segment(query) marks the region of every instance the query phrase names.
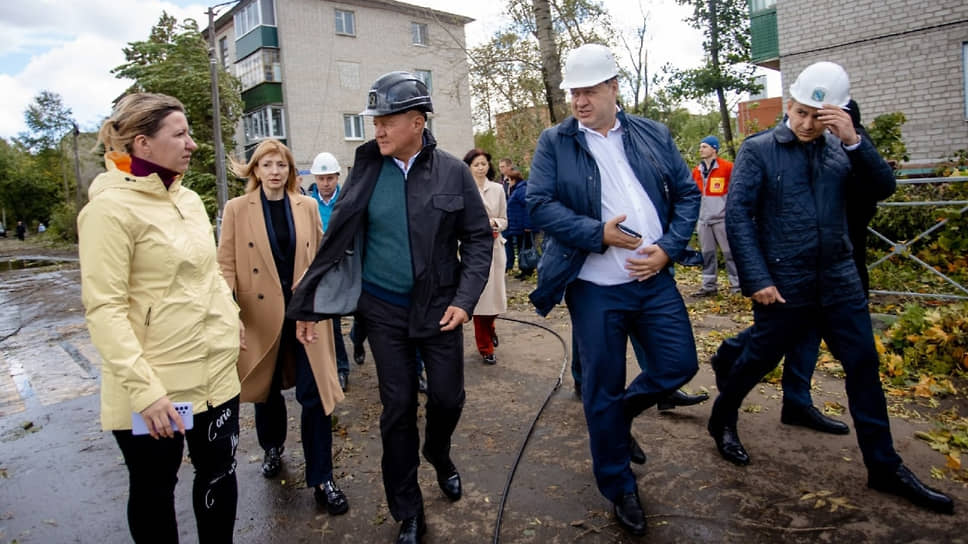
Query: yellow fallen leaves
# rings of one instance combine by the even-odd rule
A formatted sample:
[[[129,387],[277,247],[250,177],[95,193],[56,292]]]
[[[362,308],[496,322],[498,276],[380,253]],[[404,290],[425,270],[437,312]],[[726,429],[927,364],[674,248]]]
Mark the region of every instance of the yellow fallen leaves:
[[[833,513],[841,509],[849,510],[852,509],[857,509],[857,507],[852,505],[845,497],[834,497],[832,491],[823,490],[812,492],[807,493],[800,498],[800,501],[813,501],[813,505],[814,509],[829,508],[829,512]]]

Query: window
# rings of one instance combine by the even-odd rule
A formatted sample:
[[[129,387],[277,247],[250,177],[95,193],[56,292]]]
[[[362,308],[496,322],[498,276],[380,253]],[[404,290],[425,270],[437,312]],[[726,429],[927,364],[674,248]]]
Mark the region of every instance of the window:
[[[343,118],[344,126],[344,139],[349,140],[362,140],[365,138],[364,131],[364,120],[363,116],[355,114],[344,114]]]
[[[422,80],[431,94],[433,90],[432,79],[432,71],[428,70],[415,69],[413,72],[416,77]]]
[[[777,0],[751,0],[750,4],[751,8],[751,13],[754,13],[768,9],[774,8]]]
[[[247,57],[236,64],[236,75],[242,84],[243,91],[264,82],[281,82],[281,67],[279,50],[275,49],[264,48]]]
[[[282,139],[286,137],[284,118],[284,109],[280,106],[270,106],[245,114],[243,120],[246,143],[252,143],[267,138],[273,138]]]
[[[411,22],[411,30],[412,44],[419,45],[429,45],[428,32],[428,25],[424,23]]]
[[[219,50],[220,60],[222,67],[227,69],[229,64],[229,55],[227,41],[227,37],[222,37],[219,41]]]
[[[234,26],[236,40],[261,25],[275,26],[273,0],[253,0],[237,12],[234,16]]]
[[[356,36],[355,25],[355,16],[354,12],[339,9],[335,9],[335,29],[337,34],[341,35]]]

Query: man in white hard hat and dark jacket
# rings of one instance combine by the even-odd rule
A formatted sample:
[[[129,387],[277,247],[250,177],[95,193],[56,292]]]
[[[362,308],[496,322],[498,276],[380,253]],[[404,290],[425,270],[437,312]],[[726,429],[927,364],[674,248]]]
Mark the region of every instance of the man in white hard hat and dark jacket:
[[[879,365],[866,298],[847,237],[846,194],[859,191],[878,201],[893,193],[896,183],[891,169],[868,139],[859,135],[844,108],[850,99],[848,74],[838,64],[823,62],[806,67],[791,87],[786,120],[773,129],[748,138],[741,147],[735,163],[726,214],[726,229],[739,273],[742,292],[753,299],[754,323],[742,353],[730,369],[714,365],[721,388],[707,426],[722,457],[736,465],[746,465],[751,461],[737,434],[738,411],[745,396],[778,364],[784,353],[800,344],[808,335],[819,333],[845,370],[848,402],[871,488],[899,495],[920,506],[940,512],[953,514],[953,500],[921,483],[903,463],[893,446],[887,407],[879,377]],[[865,188],[850,187],[851,183],[866,183]],[[851,176],[858,171],[866,176]]]
[[[391,72],[379,78],[370,89],[365,115],[374,117],[375,139],[357,147],[354,166],[334,210],[317,255],[296,289],[287,314],[297,320],[297,334],[303,342],[315,341],[314,322],[329,317],[317,311],[318,294],[340,269],[339,263],[354,256],[356,233],[364,233],[361,244],[362,292],[356,305],[356,314],[366,327],[376,368],[383,411],[380,422],[383,449],[382,472],[389,509],[394,518],[402,521],[397,543],[419,542],[426,530],[421,492],[417,477],[420,450],[417,423],[418,381],[415,356],[418,349],[424,361],[427,377],[426,431],[422,454],[435,468],[439,487],[450,500],[457,501],[462,495],[460,476],[450,456],[450,442],[464,405],[462,324],[468,320],[486,282],[490,266],[493,239],[488,217],[471,173],[462,161],[439,149],[431,133],[425,129],[426,113],[434,111],[428,91],[422,80],[407,72]]]
[[[538,287],[529,295],[539,314],[545,315],[565,297],[582,363],[582,397],[588,430],[595,478],[600,492],[614,504],[614,513],[622,528],[637,536],[646,532],[646,523],[630,463],[634,446],[630,433],[632,419],[688,382],[699,369],[690,320],[670,270],[672,261],[682,255],[696,223],[701,194],[664,124],[627,114],[616,106],[618,91],[616,59],[606,46],[588,43],[568,55],[562,88],[570,90],[573,116],[540,134],[531,169],[527,201],[533,227],[544,231],[549,239],[538,268]],[[648,373],[642,372],[626,388],[626,347],[630,334],[640,341],[650,362]]]

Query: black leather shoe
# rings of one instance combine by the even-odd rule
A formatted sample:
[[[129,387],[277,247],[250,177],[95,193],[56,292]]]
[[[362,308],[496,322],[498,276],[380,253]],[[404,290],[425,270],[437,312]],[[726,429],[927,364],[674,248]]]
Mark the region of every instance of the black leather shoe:
[[[496,357],[493,353],[488,355],[483,355],[483,360],[484,364],[489,365],[495,365],[497,361],[496,362]]]
[[[716,288],[709,289],[704,288],[692,293],[692,297],[704,297],[715,296],[718,292]]]
[[[277,447],[272,447],[266,450],[265,451],[264,460],[261,467],[261,472],[265,478],[272,478],[278,475],[281,470],[281,456],[284,450],[284,446]]]
[[[336,485],[331,479],[314,488],[314,496],[316,503],[320,506],[325,506],[330,515],[340,515],[344,514],[348,511],[349,505],[344,493]]]
[[[735,428],[728,426],[714,426],[711,421],[707,428],[710,434],[714,439],[718,450],[721,456],[728,461],[740,466],[744,466],[750,464],[750,458],[742,444]]]
[[[880,491],[896,495],[904,498],[916,505],[939,513],[954,514],[954,502],[950,497],[923,484],[907,467],[902,464],[895,471],[869,471],[868,487]]]
[[[493,347],[497,348],[499,345],[499,340],[498,336],[496,332],[495,332],[491,334],[491,338],[493,346]]]
[[[447,498],[452,501],[456,501],[460,499],[462,495],[462,488],[460,476],[454,464],[449,458],[439,461],[428,454],[426,448],[423,448],[423,455],[434,468],[436,472],[437,480],[439,487]]]
[[[792,425],[806,427],[824,433],[842,435],[849,434],[849,428],[847,424],[824,415],[814,406],[801,407],[783,404],[781,415],[781,423],[788,425]]]
[[[644,464],[646,461],[646,455],[639,445],[634,437],[630,435],[630,462],[637,464]]]
[[[628,493],[621,498],[618,502],[614,503],[613,510],[615,516],[622,528],[633,535],[638,536],[644,535],[647,529],[647,525],[644,513],[637,493]]]
[[[681,390],[677,390],[665,397],[657,403],[657,409],[661,411],[671,410],[677,406],[691,406],[706,401],[709,397],[708,393],[702,392],[695,395],[691,395],[686,393]]]
[[[396,544],[417,544],[421,542],[423,536],[426,532],[426,525],[423,512],[421,511],[415,516],[407,518],[402,521]]]
[[[360,365],[364,364],[365,356],[365,350],[363,345],[354,345],[353,350],[353,358],[356,364]]]
[[[338,371],[338,381],[342,391],[345,392],[348,387],[348,371]]]

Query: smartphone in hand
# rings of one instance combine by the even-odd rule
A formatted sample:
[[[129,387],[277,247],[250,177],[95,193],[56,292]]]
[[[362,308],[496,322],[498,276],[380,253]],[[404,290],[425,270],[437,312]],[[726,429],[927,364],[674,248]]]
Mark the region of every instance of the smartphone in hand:
[[[627,227],[620,223],[616,224],[616,225],[619,230],[628,235],[637,238],[641,238],[641,235],[637,232]]]

